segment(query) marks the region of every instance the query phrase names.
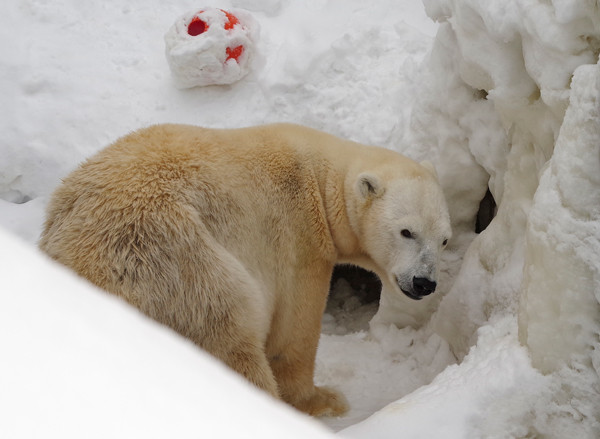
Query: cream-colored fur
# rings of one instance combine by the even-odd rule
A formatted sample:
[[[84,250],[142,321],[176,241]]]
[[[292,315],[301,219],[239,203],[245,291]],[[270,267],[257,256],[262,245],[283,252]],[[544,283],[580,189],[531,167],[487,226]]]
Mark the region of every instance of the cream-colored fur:
[[[428,203],[444,203],[434,175],[422,166],[390,150],[356,144],[307,128],[283,124],[233,130],[213,130],[181,125],[158,125],[132,133],[95,155],[67,177],[51,198],[40,246],[45,252],[102,288],[121,297],[157,321],[166,324],[224,362],[259,387],[312,415],[339,415],[347,409],[344,398],[332,390],[313,386],[313,372],[322,316],[334,263],[345,262],[356,263],[399,282],[398,262],[407,265],[406,258],[400,260],[388,234],[400,235],[396,227],[418,227],[396,224],[401,211],[408,208],[425,236],[439,248],[449,233],[442,207],[430,207]],[[404,187],[410,187],[411,195],[405,201]]]

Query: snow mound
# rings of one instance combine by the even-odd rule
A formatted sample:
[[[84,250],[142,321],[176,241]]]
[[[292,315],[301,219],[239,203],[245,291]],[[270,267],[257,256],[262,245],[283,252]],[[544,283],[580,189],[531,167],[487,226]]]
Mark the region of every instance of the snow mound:
[[[544,169],[531,208],[527,230],[526,259],[520,313],[521,341],[530,347],[535,365],[545,372],[556,370],[563,363],[575,357],[590,357],[596,370],[600,372],[600,354],[598,350],[600,285],[600,67],[596,65],[584,65],[575,71],[571,84],[570,102],[555,147],[553,156]]]

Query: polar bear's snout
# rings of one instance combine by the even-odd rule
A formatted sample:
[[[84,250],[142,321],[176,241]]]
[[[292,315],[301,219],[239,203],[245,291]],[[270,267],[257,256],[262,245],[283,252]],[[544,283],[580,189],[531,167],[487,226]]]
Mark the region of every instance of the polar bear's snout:
[[[429,295],[435,291],[437,284],[436,282],[423,277],[413,277],[413,291],[420,297]]]
[[[435,292],[437,286],[437,282],[424,277],[413,276],[412,279],[404,277],[396,277],[397,284],[402,292],[408,297],[414,300],[419,300]]]

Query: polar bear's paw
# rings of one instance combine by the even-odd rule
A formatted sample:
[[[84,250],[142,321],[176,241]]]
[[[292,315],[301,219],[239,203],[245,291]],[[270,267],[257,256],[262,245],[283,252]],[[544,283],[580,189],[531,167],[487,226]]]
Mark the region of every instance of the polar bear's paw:
[[[318,387],[314,386],[314,392],[310,397],[292,404],[298,409],[310,415],[318,417],[323,416],[339,416],[344,414],[348,409],[348,404],[346,399],[343,394],[337,392],[332,389],[325,387]]]

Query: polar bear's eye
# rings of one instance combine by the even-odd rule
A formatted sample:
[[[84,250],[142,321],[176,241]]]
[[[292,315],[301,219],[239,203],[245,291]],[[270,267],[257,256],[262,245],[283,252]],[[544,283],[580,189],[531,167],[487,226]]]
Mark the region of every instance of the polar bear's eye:
[[[448,242],[448,239],[445,239],[443,242],[443,246],[446,246]]]
[[[413,234],[407,229],[403,229],[401,232],[401,234],[403,237],[411,239],[414,238]]]

